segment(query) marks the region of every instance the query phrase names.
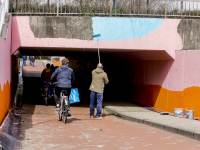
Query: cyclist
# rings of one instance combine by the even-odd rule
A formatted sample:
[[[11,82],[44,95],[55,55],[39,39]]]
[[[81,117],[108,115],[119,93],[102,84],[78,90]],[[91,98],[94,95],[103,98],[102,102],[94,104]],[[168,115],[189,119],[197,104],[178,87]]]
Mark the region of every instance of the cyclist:
[[[44,84],[49,84],[50,86],[51,76],[53,73],[53,72],[50,68],[50,64],[48,63],[47,62],[46,67],[42,72],[41,76],[43,84],[44,87],[46,85]],[[51,88],[49,88],[49,93],[51,97]]]
[[[70,107],[70,103],[69,98],[71,90],[72,84],[74,83],[75,79],[74,73],[72,68],[68,67],[69,63],[69,60],[66,58],[61,61],[62,65],[63,66],[61,66],[55,70],[51,77],[51,83],[52,85],[54,81],[57,81],[57,85],[56,83],[54,98],[56,103],[56,107],[55,110],[59,110],[59,99],[61,90],[63,90],[67,91],[68,101],[69,107],[68,116],[71,116]]]

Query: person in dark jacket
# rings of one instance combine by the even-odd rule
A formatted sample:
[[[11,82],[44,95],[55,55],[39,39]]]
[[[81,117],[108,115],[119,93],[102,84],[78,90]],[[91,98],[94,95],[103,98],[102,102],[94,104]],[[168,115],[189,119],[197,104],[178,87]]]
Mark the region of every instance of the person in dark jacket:
[[[32,66],[32,56],[29,56],[30,66]]]
[[[53,73],[55,70],[55,68],[53,64],[51,64],[50,68]]]
[[[35,58],[33,55],[31,60],[33,65],[34,68]]]
[[[51,85],[56,79],[57,83],[55,88],[55,92],[54,97],[56,103],[56,107],[55,110],[59,110],[59,98],[61,90],[66,90],[67,92],[69,107],[70,110],[70,103],[69,98],[71,90],[72,84],[74,83],[75,79],[75,78],[74,74],[73,69],[72,69],[68,67],[69,63],[69,60],[65,58],[61,61],[62,65],[63,66],[61,66],[55,70],[51,77]],[[70,117],[71,115],[71,113],[69,109],[68,114]]]
[[[50,69],[50,65],[48,62],[46,65],[46,68],[43,70],[41,75],[42,83],[43,88],[44,88],[46,84],[50,85],[50,80],[51,82],[51,76],[53,73],[54,72]],[[51,87],[52,86],[50,86],[49,90],[50,98],[52,93]]]

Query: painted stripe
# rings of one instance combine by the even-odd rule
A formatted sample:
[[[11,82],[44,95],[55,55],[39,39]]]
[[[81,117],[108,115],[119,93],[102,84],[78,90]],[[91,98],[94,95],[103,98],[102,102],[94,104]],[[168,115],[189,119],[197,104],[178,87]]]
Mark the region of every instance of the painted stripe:
[[[163,24],[163,19],[147,18],[119,18],[99,17],[93,17],[92,19],[93,35],[100,34],[101,34],[101,38],[100,36],[99,41],[103,41],[122,40],[128,40],[142,37],[150,33]],[[93,38],[94,41],[97,41],[97,38]]]
[[[6,85],[5,83],[2,90],[1,86],[2,87],[0,83],[0,126],[2,122],[8,111],[10,105],[11,95],[11,86],[7,80]]]
[[[168,90],[158,85],[151,85],[139,83],[140,84],[133,84],[132,87],[132,91],[134,91],[129,96],[129,98],[136,102],[153,107],[160,110],[169,112],[174,113],[174,108],[186,108],[189,110],[195,110],[194,116],[196,117],[200,117],[199,101],[200,93],[200,87],[193,86],[191,87],[186,88],[182,91],[174,91]],[[185,111],[184,109],[184,113],[186,113]]]

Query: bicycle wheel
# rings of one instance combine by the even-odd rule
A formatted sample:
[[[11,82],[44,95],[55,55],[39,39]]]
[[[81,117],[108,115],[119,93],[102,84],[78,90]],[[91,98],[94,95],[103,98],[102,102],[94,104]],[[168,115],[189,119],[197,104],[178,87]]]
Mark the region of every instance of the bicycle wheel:
[[[59,121],[62,121],[62,116],[61,109],[59,109],[58,113],[59,117]]]
[[[67,119],[67,114],[68,108],[65,104],[64,102],[63,109],[63,123],[65,123],[66,125]]]

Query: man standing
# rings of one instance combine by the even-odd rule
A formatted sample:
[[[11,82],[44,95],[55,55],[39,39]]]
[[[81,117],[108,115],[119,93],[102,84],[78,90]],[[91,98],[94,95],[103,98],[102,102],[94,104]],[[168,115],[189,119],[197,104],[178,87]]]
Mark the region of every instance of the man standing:
[[[109,81],[107,75],[104,71],[103,68],[103,66],[100,62],[97,66],[97,68],[92,71],[92,82],[90,86],[91,95],[90,106],[90,118],[93,118],[94,116],[94,110],[96,102],[97,104],[97,111],[96,118],[100,119],[102,118],[101,115],[102,105],[103,97],[103,93],[105,84],[108,84]]]
[[[51,83],[52,85],[54,81],[57,81],[57,85],[56,83],[54,98],[56,103],[56,107],[55,110],[59,110],[59,101],[60,93],[62,90],[66,90],[67,92],[69,108],[68,115],[71,116],[70,107],[70,103],[69,99],[71,91],[72,85],[74,83],[75,79],[74,73],[72,68],[68,67],[69,63],[69,60],[65,58],[61,61],[62,65],[61,67],[57,68],[54,72],[51,77]]]

